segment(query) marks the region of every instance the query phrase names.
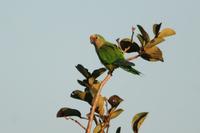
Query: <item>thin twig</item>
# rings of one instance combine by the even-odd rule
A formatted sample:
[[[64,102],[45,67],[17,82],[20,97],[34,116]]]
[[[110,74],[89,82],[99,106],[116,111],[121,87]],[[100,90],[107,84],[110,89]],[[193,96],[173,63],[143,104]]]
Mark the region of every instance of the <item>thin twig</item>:
[[[66,120],[71,120],[75,122],[76,123],[85,130],[87,129],[78,121],[70,117],[65,117]]]
[[[109,129],[110,126],[108,124],[106,131],[106,133],[108,133]]]
[[[135,59],[139,57],[140,55],[139,53],[138,55],[127,58],[126,60],[130,61]]]
[[[103,81],[102,81],[98,91],[95,97],[93,105],[91,111],[90,110],[90,115],[87,127],[86,132],[86,133],[90,133],[91,131],[92,124],[94,116],[95,111],[97,104],[101,91],[103,87],[110,78],[111,76],[111,74],[108,74]]]
[[[94,114],[94,120],[96,125],[98,125],[98,122],[96,116]]]
[[[131,42],[133,42],[133,38],[135,29],[135,27],[132,27],[132,33],[131,38]]]
[[[122,52],[126,53],[131,47],[129,46],[128,48],[124,48],[126,49]]]
[[[109,113],[108,105],[108,101],[107,98],[105,103],[107,104],[105,104],[107,113]]]
[[[104,131],[105,127],[106,129],[106,133],[108,133],[110,125],[110,117],[108,117],[104,123],[105,123],[103,127],[100,129]]]
[[[89,119],[85,117],[81,117],[81,119],[83,119],[87,120]]]

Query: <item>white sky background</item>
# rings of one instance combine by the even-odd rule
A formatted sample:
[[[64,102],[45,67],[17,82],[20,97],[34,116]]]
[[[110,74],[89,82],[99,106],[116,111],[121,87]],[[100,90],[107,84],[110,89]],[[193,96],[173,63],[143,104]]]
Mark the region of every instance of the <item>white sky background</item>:
[[[200,99],[199,72],[200,65],[199,60],[200,56],[199,49],[200,49],[199,38],[200,23],[199,8],[200,2],[197,0],[170,0],[166,1],[156,0],[147,1],[143,0],[134,1],[130,0],[118,1],[120,0],[75,0],[71,1],[61,0],[0,0],[0,107],[0,133],[53,133],[57,132],[62,133],[72,132],[77,133],[83,132],[81,128],[71,121],[56,118],[56,113],[60,108],[65,106],[79,109],[83,111],[83,114],[89,112],[89,107],[86,103],[70,98],[70,93],[76,89],[83,89],[75,80],[84,78],[80,75],[74,66],[80,63],[87,67],[91,70],[97,68],[102,67],[95,52],[94,48],[89,41],[89,35],[95,33],[99,33],[105,36],[109,41],[114,42],[117,37],[130,37],[132,25],[141,24],[152,36],[152,24],[163,22],[162,28],[166,27],[170,27],[176,30],[177,35],[166,39],[166,41],[159,46],[163,51],[165,62],[151,63],[138,58],[135,62],[137,69],[141,71],[144,75],[140,77],[133,75],[119,69],[114,74],[112,78],[103,90],[103,95],[108,97],[114,94],[120,95],[125,101],[120,105],[125,111],[123,114],[111,123],[110,132],[114,132],[118,126],[122,126],[122,132],[131,132],[130,122],[134,114],[138,112],[146,111],[150,112],[147,118],[141,128],[140,133],[190,133],[196,133],[200,132],[199,119],[200,121],[200,108],[199,103]]]

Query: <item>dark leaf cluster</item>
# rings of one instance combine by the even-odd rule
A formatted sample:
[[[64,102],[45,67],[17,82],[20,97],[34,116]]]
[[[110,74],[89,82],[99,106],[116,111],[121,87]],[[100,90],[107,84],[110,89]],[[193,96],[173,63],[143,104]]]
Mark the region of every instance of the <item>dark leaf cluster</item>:
[[[80,100],[86,102],[90,105],[91,105],[92,107],[94,98],[98,90],[101,83],[102,82],[96,79],[103,74],[106,70],[107,69],[103,68],[95,69],[92,73],[86,68],[83,65],[79,64],[76,67],[76,68],[84,77],[85,78],[81,80],[77,80],[77,81],[80,85],[84,87],[84,90],[74,90],[71,94],[70,96],[75,99]],[[119,104],[124,100],[117,95],[114,95],[108,98],[101,96],[100,97],[97,105],[95,117],[94,122],[96,123],[96,127],[95,127],[93,132],[96,133],[101,132],[110,126],[110,120],[115,118],[119,116],[123,111],[124,110],[120,108],[118,109]],[[62,107],[57,113],[57,117],[66,117],[64,118],[73,117],[85,118],[85,117],[82,117],[82,115],[81,111],[67,107]],[[117,131],[119,133],[121,129],[118,128]],[[87,115],[85,116],[88,117]]]
[[[153,29],[154,37],[151,39],[149,35],[146,31],[141,25],[137,25],[138,30],[139,28],[140,33],[137,34],[137,37],[140,43],[140,45],[134,41],[133,40],[134,31],[132,31],[132,34],[131,39],[127,38],[122,39],[121,42],[118,38],[117,40],[119,47],[126,53],[130,53],[137,52],[142,59],[153,62],[158,61],[164,61],[163,57],[162,52],[157,46],[157,45],[165,40],[164,38],[175,34],[175,32],[174,30],[170,28],[166,28],[160,31],[161,25],[163,23],[158,23],[160,24],[155,24],[153,25]]]

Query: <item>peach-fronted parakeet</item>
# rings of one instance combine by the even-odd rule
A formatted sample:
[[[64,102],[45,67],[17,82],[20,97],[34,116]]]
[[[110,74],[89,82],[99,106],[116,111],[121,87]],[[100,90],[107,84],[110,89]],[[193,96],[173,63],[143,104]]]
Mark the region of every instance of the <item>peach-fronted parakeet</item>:
[[[98,34],[94,34],[90,36],[90,41],[93,45],[94,44],[96,52],[101,62],[109,71],[109,73],[112,73],[114,70],[115,69],[119,67],[131,73],[138,75],[141,73],[132,67],[132,66],[136,65],[135,64],[126,60],[124,57],[124,55],[121,49],[116,45],[105,40],[104,37]]]

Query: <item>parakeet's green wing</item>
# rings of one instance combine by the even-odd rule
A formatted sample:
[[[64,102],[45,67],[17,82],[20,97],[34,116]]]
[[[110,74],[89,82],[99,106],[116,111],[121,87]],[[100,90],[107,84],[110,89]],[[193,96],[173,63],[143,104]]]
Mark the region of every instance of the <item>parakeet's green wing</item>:
[[[99,48],[97,52],[100,60],[101,60],[102,64],[103,64],[111,71],[112,71],[117,67],[119,67],[131,73],[139,75],[141,73],[130,66],[134,66],[136,64],[126,61],[125,59],[122,51],[115,45],[110,43],[106,43],[106,45],[104,45],[100,48]]]
[[[124,60],[124,56],[122,52],[116,45],[112,44],[111,44],[107,43],[109,44],[104,45],[100,48],[99,48],[97,52],[99,57],[101,61],[104,65],[109,64],[113,64],[115,61],[120,60]]]
[[[116,62],[118,60],[124,60],[124,57],[122,52],[116,45],[106,42],[105,41],[105,45],[104,45],[97,50],[96,50],[100,60],[102,64],[104,64],[107,68],[108,69],[112,72],[112,71],[119,66],[115,65],[114,66],[114,62]]]
[[[134,63],[130,62],[126,60],[125,59],[123,53],[120,48],[119,49],[116,45],[105,41],[102,46],[98,48],[99,47],[96,47],[96,51],[101,62],[105,67],[106,65],[106,67],[111,73],[115,68],[119,67],[131,73],[139,75],[141,73],[138,71],[131,67],[134,66]]]

